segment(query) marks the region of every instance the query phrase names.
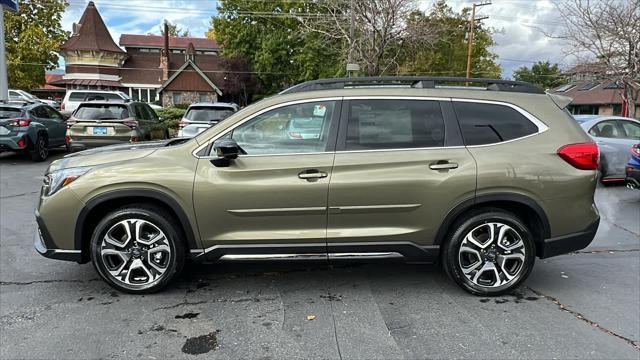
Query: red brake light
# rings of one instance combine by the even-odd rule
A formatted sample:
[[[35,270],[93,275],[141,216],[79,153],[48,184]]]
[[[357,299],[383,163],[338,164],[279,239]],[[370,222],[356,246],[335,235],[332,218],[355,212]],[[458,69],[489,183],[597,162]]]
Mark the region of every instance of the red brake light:
[[[138,126],[138,121],[134,120],[127,120],[123,122],[123,123],[129,127],[134,128]]]
[[[24,127],[29,126],[29,125],[32,120],[27,118],[22,118],[20,119],[16,119],[11,121],[10,124],[11,126],[16,127]]]
[[[64,103],[65,102],[61,103],[60,108],[61,110],[65,110],[65,104]]]
[[[599,150],[596,144],[592,142],[587,143],[579,143],[566,145],[557,150],[557,154],[568,163],[578,169],[587,170],[594,170],[598,169],[599,163]]]

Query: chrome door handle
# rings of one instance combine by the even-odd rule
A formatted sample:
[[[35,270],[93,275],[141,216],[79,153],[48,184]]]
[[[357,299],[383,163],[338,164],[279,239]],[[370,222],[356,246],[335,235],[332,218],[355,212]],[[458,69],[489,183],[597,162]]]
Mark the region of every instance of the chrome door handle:
[[[429,166],[430,169],[435,170],[443,170],[454,169],[458,168],[458,164],[456,163],[444,162],[440,162],[438,163],[434,163]]]
[[[311,180],[323,178],[327,177],[328,175],[327,173],[315,170],[309,170],[301,172],[297,176],[301,179]]]

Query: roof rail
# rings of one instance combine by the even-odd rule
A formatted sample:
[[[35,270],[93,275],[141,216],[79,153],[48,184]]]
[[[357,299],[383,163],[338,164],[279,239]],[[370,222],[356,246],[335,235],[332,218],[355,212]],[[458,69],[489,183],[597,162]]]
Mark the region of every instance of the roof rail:
[[[400,76],[382,76],[380,77],[363,77],[341,78],[332,78],[315,80],[304,82],[283,90],[280,94],[287,94],[301,92],[321,90],[331,90],[347,88],[368,87],[380,87],[387,86],[396,87],[429,88],[444,87],[451,86],[460,89],[479,89],[474,85],[479,84],[485,85],[480,90],[515,92],[537,94],[543,94],[546,92],[532,84],[524,82],[507,80],[480,78],[440,77]],[[457,87],[451,84],[463,84],[461,83],[473,85],[475,87]]]

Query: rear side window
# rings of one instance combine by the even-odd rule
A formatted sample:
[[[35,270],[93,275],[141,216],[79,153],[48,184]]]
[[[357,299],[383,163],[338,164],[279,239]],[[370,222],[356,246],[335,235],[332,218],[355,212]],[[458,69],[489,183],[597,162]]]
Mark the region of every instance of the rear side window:
[[[129,117],[129,113],[125,105],[107,104],[84,104],[79,107],[74,115],[75,118],[82,120],[115,120],[124,119]]]
[[[439,103],[435,101],[409,100],[372,100],[351,100],[347,127],[346,150],[395,149],[429,147],[442,147],[444,143],[444,122]]]
[[[615,121],[611,120],[605,121],[600,122],[594,126],[589,130],[589,134],[596,137],[609,138],[624,138]]]
[[[465,102],[454,102],[453,105],[458,118],[466,145],[479,145],[497,143],[514,139],[537,133],[538,127],[518,111],[510,107],[503,105],[481,103]]]
[[[13,108],[0,107],[0,119],[18,118],[21,114],[21,110]]]
[[[626,137],[630,139],[636,139],[636,140],[640,139],[640,124],[634,122],[628,121],[621,121],[622,126],[625,131],[627,136]]]

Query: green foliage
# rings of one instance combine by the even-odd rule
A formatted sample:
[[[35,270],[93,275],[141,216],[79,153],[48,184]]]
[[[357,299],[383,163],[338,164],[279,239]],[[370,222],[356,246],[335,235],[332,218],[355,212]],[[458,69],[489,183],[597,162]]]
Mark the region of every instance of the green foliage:
[[[419,43],[405,45],[404,61],[400,64],[400,72],[404,74],[438,76],[449,76],[464,77],[466,73],[467,56],[468,46],[467,38],[469,27],[470,10],[466,8],[459,13],[455,13],[445,0],[440,0],[426,13],[416,11],[410,15],[408,21],[410,25],[416,28],[438,29],[439,37],[433,46],[425,46]],[[501,78],[501,66],[496,63],[497,55],[490,50],[491,46],[496,45],[492,38],[492,29],[476,25],[474,32],[474,39],[472,57],[471,77]]]
[[[181,108],[173,107],[165,108],[157,111],[158,116],[162,118],[162,122],[170,125],[169,128],[177,128],[179,122],[182,118],[186,112],[186,110]],[[175,121],[175,126],[173,125]]]
[[[218,15],[212,18],[208,36],[214,36],[223,46],[223,55],[227,57],[243,56],[248,59],[250,70],[256,74],[260,91],[265,94],[272,94],[297,83],[313,79],[342,75],[343,62],[334,47],[328,46],[318,35],[305,32],[297,19],[288,15],[292,11],[299,11],[306,7],[311,6],[309,2],[284,0],[265,1],[221,0],[218,7]]]
[[[515,80],[528,82],[536,85],[546,90],[562,85],[565,82],[558,64],[552,64],[548,61],[539,61],[530,68],[523,66],[514,71],[513,76]]]
[[[5,43],[8,67],[8,81],[11,88],[29,89],[36,88],[45,83],[45,71],[55,69],[58,65],[58,56],[55,52],[69,36],[68,32],[62,30],[61,19],[67,4],[64,0],[22,0],[19,6],[19,11],[15,13],[5,11],[4,16]]]

